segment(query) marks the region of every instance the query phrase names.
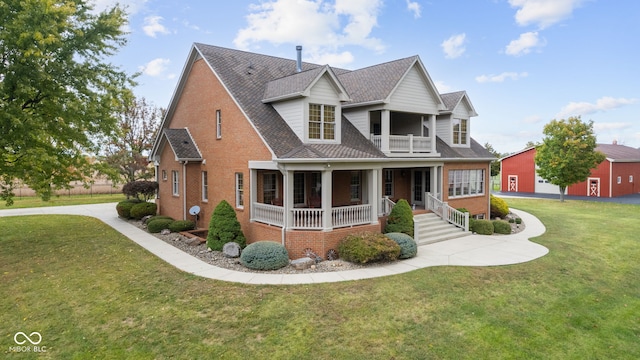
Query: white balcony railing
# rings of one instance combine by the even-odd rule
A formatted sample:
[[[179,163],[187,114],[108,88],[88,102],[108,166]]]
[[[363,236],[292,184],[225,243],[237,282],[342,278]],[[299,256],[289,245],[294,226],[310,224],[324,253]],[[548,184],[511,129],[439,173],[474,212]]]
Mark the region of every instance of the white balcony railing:
[[[292,228],[297,229],[323,229],[323,209],[300,208],[292,209],[293,215],[293,222],[291,225]]]
[[[416,136],[411,134],[407,135],[389,135],[389,151],[399,153],[427,153],[432,151],[432,140],[430,137]],[[384,151],[382,147],[382,135],[372,135],[371,134],[371,140],[375,146]]]

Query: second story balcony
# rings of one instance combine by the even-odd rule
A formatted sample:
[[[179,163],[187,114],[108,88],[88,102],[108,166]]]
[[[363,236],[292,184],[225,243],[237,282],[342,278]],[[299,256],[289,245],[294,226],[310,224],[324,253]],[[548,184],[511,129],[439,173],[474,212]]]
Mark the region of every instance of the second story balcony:
[[[384,110],[380,111],[373,111],[369,113],[370,131],[371,131],[369,139],[384,153],[389,156],[396,157],[418,157],[433,156],[437,155],[436,147],[435,134],[435,115],[429,115]]]
[[[418,136],[414,136],[413,134],[406,135],[388,135],[388,152],[393,153],[403,153],[407,154],[422,153],[429,153],[433,152],[432,145],[432,140],[430,137]],[[383,144],[383,136],[371,134],[370,140],[380,149],[384,151]]]

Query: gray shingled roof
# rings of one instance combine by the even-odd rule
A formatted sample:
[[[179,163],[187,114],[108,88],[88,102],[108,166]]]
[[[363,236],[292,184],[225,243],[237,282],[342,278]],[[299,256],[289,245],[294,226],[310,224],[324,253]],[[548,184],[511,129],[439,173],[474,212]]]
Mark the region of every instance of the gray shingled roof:
[[[324,69],[324,67],[318,67],[318,68],[301,72],[296,74],[274,80],[267,83],[263,101],[268,100],[300,95],[310,86],[313,80],[315,80]]]
[[[375,158],[384,156],[370,141],[343,118],[343,145],[322,144],[304,144],[271,105],[262,102],[267,92],[267,84],[275,80],[293,76],[299,83],[298,85],[272,84],[273,88],[268,94],[285,94],[293,89],[300,88],[306,79],[314,73],[310,71],[323,66],[302,62],[302,73],[296,73],[296,60],[281,58],[202,44],[194,44],[197,49],[223,82],[231,94],[235,98],[278,158],[296,158],[300,156],[307,158],[341,158],[364,157]],[[347,70],[333,69],[337,76]]]
[[[353,71],[341,73],[338,77],[351,98],[351,102],[346,103],[347,105],[352,104],[381,101],[387,99],[391,93],[409,69],[417,60],[418,56],[413,56],[408,58],[398,60],[377,65]]]
[[[170,145],[175,155],[177,160],[202,160],[202,156],[198,148],[188,130],[184,128],[180,129],[164,129],[164,134]]]
[[[640,149],[635,148],[623,145],[613,144],[597,144],[596,150],[601,152],[605,154],[607,158],[614,161],[627,162],[640,162]]]
[[[481,145],[472,138],[470,138],[470,148],[456,147],[451,147],[444,141],[438,137],[436,145],[437,152],[441,154],[441,158],[446,159],[466,159],[470,160],[477,159],[498,159]]]
[[[441,94],[440,95],[443,101],[446,108],[446,111],[453,111],[455,107],[461,100],[465,94],[465,91],[458,91],[456,92]]]

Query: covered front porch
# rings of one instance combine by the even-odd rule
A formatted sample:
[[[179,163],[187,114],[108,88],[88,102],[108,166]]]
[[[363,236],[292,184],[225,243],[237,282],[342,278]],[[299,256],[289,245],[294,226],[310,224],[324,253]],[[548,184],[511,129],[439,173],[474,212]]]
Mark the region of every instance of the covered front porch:
[[[341,169],[339,165],[322,164],[315,166],[287,166],[274,169],[251,169],[251,220],[262,223],[294,230],[330,230],[361,225],[378,224],[378,212],[380,198],[377,192],[380,174],[380,169]]]

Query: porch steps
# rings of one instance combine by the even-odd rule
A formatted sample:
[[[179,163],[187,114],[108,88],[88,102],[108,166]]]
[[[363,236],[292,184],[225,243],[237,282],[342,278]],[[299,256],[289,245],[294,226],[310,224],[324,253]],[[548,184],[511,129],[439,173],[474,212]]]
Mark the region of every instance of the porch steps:
[[[414,214],[414,237],[418,245],[423,245],[471,235],[471,232],[464,232],[464,230],[449,223],[433,213],[428,213],[424,214]]]

